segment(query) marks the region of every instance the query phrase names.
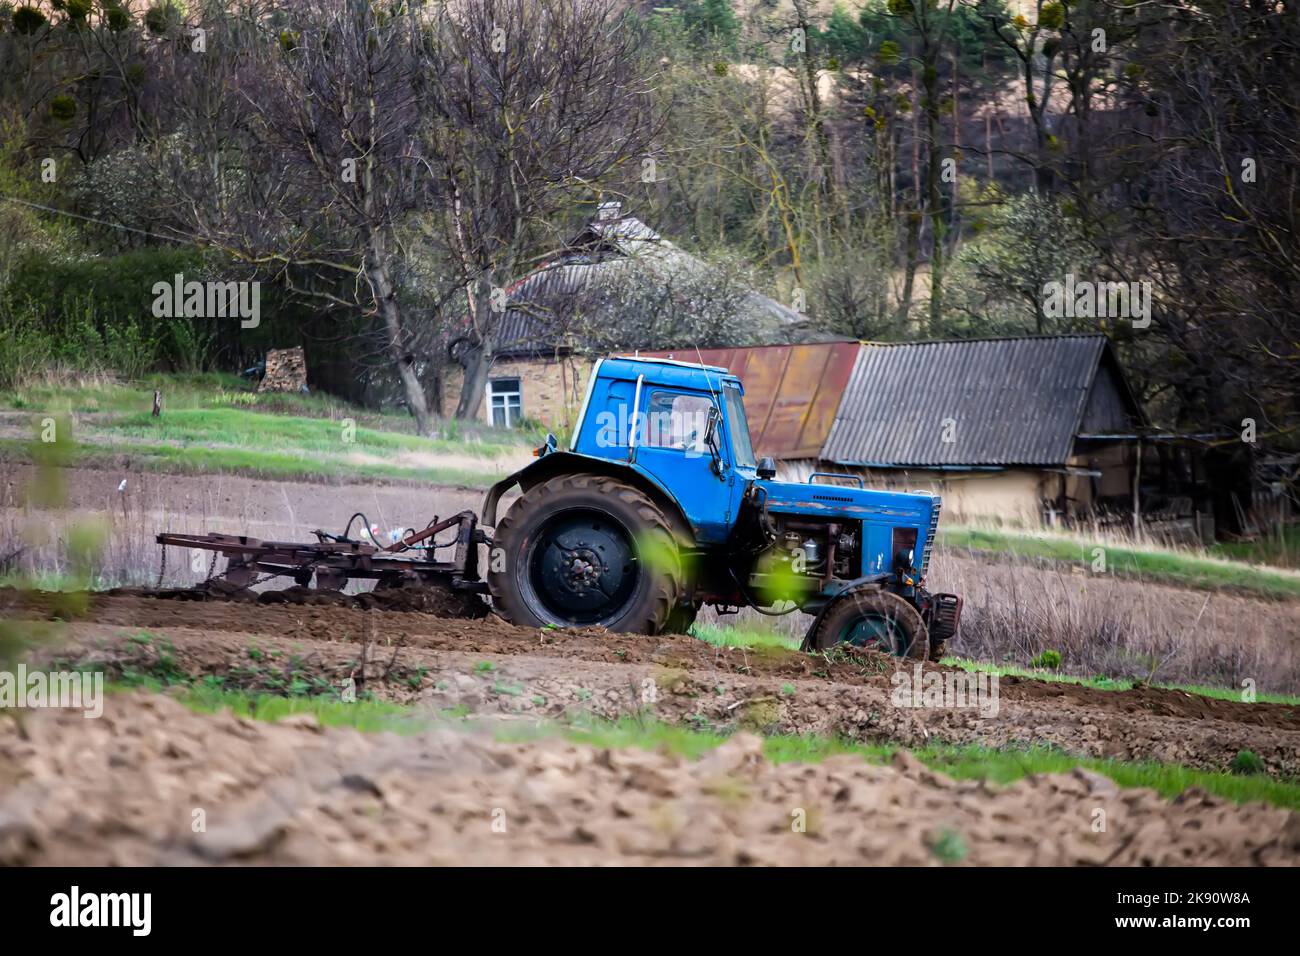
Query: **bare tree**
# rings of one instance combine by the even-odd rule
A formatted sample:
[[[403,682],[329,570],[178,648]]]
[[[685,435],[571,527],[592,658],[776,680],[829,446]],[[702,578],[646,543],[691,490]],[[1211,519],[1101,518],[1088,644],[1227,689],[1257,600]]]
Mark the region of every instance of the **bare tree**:
[[[948,146],[940,142],[941,116],[945,110],[940,89],[940,64],[948,44],[955,0],[890,0],[888,6],[891,13],[905,20],[916,37],[917,49],[913,58],[918,69],[921,114],[924,118],[924,135],[921,140],[925,149],[923,173],[925,214],[931,224],[930,289],[929,323],[931,330],[937,329],[942,322],[944,281],[947,262],[947,225],[942,184],[942,169]],[[920,226],[918,217],[913,226]]]
[[[646,248],[593,269],[580,291],[567,297],[555,316],[563,323],[558,325],[576,345],[601,353],[616,349],[699,348],[760,344],[782,338],[781,320],[753,290],[753,276],[740,260],[719,258],[708,261],[683,253],[674,246],[645,243]]]
[[[286,0],[247,18],[222,16],[208,44],[222,55],[195,75],[195,86],[221,93],[222,112],[198,111],[212,96],[187,96],[194,109],[184,124],[203,145],[184,156],[170,152],[171,180],[182,184],[176,213],[204,241],[274,274],[300,293],[369,315],[421,432],[432,424],[420,366],[433,358],[418,347],[433,338],[417,329],[430,315],[404,307],[400,286],[413,221],[418,222],[446,284],[426,296],[448,313],[464,302],[469,359],[457,417],[477,415],[504,305],[503,288],[556,247],[576,206],[598,198],[600,186],[645,152],[654,130],[649,96],[640,78],[636,32],[625,24],[617,0],[458,0],[431,8],[405,1],[383,7],[365,0]]]
[[[398,230],[408,216],[426,207],[434,194],[429,175],[417,159],[423,121],[415,93],[425,64],[420,8],[401,2],[382,8],[365,0],[290,0],[235,16],[216,9],[205,23],[207,56],[195,62],[178,125],[188,134],[189,149],[172,146],[162,154],[175,195],[174,214],[199,240],[280,279],[296,292],[371,317],[380,329],[388,359],[402,385],[405,400],[422,433],[431,430],[430,415],[399,301],[394,273],[400,257]]]
[[[446,253],[448,272],[463,291],[467,307],[466,374],[455,416],[469,419],[478,414],[506,302],[505,287],[561,245],[578,206],[597,197],[600,188],[645,154],[661,121],[639,66],[639,36],[619,0],[460,0],[432,10],[422,28],[421,69],[413,87],[420,114],[426,119],[418,157],[436,191],[429,233]]]

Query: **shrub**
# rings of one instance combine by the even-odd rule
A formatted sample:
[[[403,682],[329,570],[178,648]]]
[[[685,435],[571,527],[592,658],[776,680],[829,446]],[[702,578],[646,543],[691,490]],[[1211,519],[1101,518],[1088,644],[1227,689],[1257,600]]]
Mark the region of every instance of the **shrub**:
[[[11,22],[16,33],[27,35],[33,35],[46,25],[47,19],[39,9],[31,5],[24,5],[17,8],[11,16]]]
[[[70,121],[76,116],[77,106],[76,101],[72,96],[64,95],[56,95],[50,100],[49,111],[51,116],[62,123]]]
[[[169,351],[174,365],[179,372],[200,372],[208,370],[212,362],[216,336],[210,327],[205,327],[200,320],[188,318],[176,318],[169,320],[170,346]]]
[[[128,379],[138,379],[153,368],[158,355],[160,343],[145,330],[136,319],[128,319],[119,323],[106,325],[104,330],[105,350],[105,363],[107,367]]]
[[[9,390],[17,387],[34,376],[47,365],[53,350],[53,343],[36,320],[34,308],[0,300],[0,328],[4,337],[4,344],[0,351],[0,389]]]
[[[11,311],[19,310],[28,336],[37,333],[46,340],[50,364],[83,371],[114,371],[127,378],[136,378],[160,364],[188,371],[200,371],[210,363],[213,336],[199,321],[154,318],[152,286],[159,281],[170,281],[177,272],[199,279],[203,270],[199,252],[190,249],[146,248],[114,257],[81,259],[29,255],[17,262],[2,296]],[[0,315],[0,327],[18,319]]]
[[[1039,654],[1031,660],[1031,666],[1035,668],[1051,670],[1059,670],[1062,663],[1062,656],[1059,651],[1048,649]]]
[[[64,9],[69,19],[75,23],[82,24],[88,19],[91,12],[91,4],[90,0],[65,0]]]
[[[52,310],[30,298],[19,298],[11,294],[0,297],[0,332],[5,338],[5,347],[0,350],[0,389],[15,389],[51,370],[97,373],[113,372],[128,378],[137,378],[149,371],[155,363],[159,348],[157,338],[135,318],[103,323],[94,295],[64,294]]]
[[[152,34],[160,36],[167,34],[169,30],[180,21],[180,11],[172,2],[158,2],[150,6],[145,12],[144,21],[146,27]]]
[[[106,6],[105,11],[107,25],[112,32],[116,33],[121,32],[129,27],[131,23],[131,19],[129,13],[122,7],[116,4],[111,6]]]
[[[1263,773],[1266,769],[1263,760],[1255,752],[1248,750],[1242,750],[1237,753],[1230,764],[1230,770],[1236,774],[1250,774]]]

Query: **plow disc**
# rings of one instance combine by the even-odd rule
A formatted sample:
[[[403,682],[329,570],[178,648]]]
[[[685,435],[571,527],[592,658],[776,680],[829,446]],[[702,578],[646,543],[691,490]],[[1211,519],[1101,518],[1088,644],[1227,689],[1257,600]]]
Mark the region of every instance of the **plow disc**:
[[[348,537],[355,516],[341,535],[315,530],[316,542],[266,541],[247,536],[217,533],[197,534],[161,533],[155,537],[166,553],[167,546],[210,551],[225,558],[225,571],[196,588],[158,591],[159,597],[256,601],[263,603],[339,604],[475,616],[488,610],[480,595],[488,590],[478,571],[478,546],[492,541],[477,525],[477,516],[470,510],[445,519],[436,518],[419,532],[412,530],[389,546]],[[288,577],[295,583],[285,590],[254,593],[251,586],[275,577]],[[374,591],[348,596],[342,591],[351,580],[375,580]],[[438,560],[437,550],[451,550],[449,558]],[[448,540],[437,541],[437,534],[451,530]]]

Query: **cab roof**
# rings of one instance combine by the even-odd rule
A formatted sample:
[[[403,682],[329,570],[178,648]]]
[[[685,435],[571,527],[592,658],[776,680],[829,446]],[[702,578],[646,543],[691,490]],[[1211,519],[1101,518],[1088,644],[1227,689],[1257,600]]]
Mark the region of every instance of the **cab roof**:
[[[701,363],[655,356],[621,355],[612,358],[638,362],[681,366],[728,374],[728,369],[720,366],[709,365]]]
[[[702,364],[661,358],[645,358],[622,356],[604,359],[600,364],[598,373],[601,377],[634,380],[643,376],[646,383],[674,387],[703,390],[718,390],[723,383],[741,385],[740,380],[726,369]]]

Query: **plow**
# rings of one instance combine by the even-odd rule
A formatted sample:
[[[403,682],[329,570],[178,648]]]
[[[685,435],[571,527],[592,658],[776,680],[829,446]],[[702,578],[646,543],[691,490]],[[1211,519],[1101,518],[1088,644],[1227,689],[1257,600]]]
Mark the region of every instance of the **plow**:
[[[168,546],[212,552],[211,570],[219,556],[225,559],[224,571],[214,578],[212,572],[199,587],[168,592],[164,596],[201,599],[258,600],[264,603],[377,603],[396,609],[428,610],[432,604],[445,611],[458,597],[461,611],[475,617],[487,610],[478,596],[488,591],[478,572],[479,546],[492,544],[471,510],[446,518],[435,518],[419,531],[409,529],[391,544],[384,545],[374,538],[369,521],[358,511],[338,536],[317,528],[314,542],[267,541],[244,535],[161,533],[155,538],[165,551]],[[343,592],[352,581],[374,581],[374,598],[350,597]],[[291,578],[293,585],[282,591],[253,592],[252,587],[277,578]],[[359,518],[370,541],[351,536],[352,525]],[[440,561],[437,552],[449,550],[451,555]],[[444,532],[451,532],[444,541],[437,538]]]
[[[743,383],[722,368],[662,359],[615,358],[596,363],[569,447],[562,450],[552,435],[535,453],[537,460],[489,488],[480,512],[466,511],[397,533],[390,544],[381,544],[364,514],[355,513],[340,535],[317,529],[311,542],[272,541],[236,534],[159,533],[165,575],[167,547],[212,553],[208,577],[201,586],[160,594],[177,598],[358,605],[476,617],[492,611],[515,625],[538,628],[598,627],[623,633],[685,633],[705,604],[726,615],[747,607],[771,616],[801,611],[812,617],[803,644],[817,651],[841,643],[872,647],[898,656],[937,659],[958,626],[962,600],[956,595],[931,593],[924,584],[941,508],[937,495],[869,490],[856,475],[814,474],[805,482],[779,481],[771,459],[756,460],[742,403]],[[252,590],[278,577],[293,582],[283,590]],[[505,495],[520,492],[499,521],[497,511]],[[221,575],[213,576],[217,557],[226,559]],[[364,531],[351,533],[358,518]]]
[[[434,518],[423,530],[406,534],[387,547],[372,538],[370,542],[349,537],[350,526],[359,516],[369,532],[364,516],[358,512],[341,535],[334,535],[319,529],[313,532],[317,539],[314,543],[264,541],[247,536],[212,533],[200,535],[165,533],[156,536],[159,545],[211,551],[226,558],[226,569],[219,580],[234,588],[244,588],[276,576],[290,577],[302,588],[314,583],[319,591],[340,591],[352,580],[374,580],[381,587],[437,587],[483,594],[488,589],[477,573],[478,545],[491,542],[477,526],[477,516],[470,510],[445,519]],[[437,561],[436,550],[448,548],[455,549],[450,561]],[[436,535],[454,527],[453,540],[437,542]]]

